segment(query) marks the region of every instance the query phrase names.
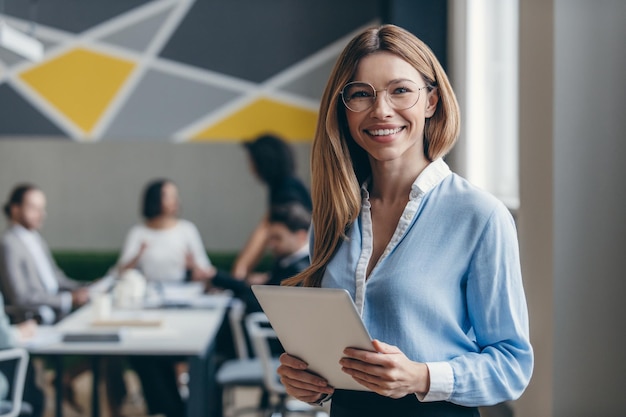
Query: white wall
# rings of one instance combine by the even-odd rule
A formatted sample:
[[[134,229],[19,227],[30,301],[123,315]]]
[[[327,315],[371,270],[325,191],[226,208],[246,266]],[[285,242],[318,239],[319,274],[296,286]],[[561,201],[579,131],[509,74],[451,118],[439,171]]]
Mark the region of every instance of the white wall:
[[[590,416],[615,417],[626,415],[626,403],[623,392],[626,382],[626,339],[623,320],[626,315],[623,251],[626,245],[625,199],[623,160],[626,155],[624,104],[626,100],[626,47],[626,2],[619,0],[521,0],[520,55],[520,163],[521,177],[520,238],[523,266],[531,316],[531,335],[536,350],[537,362],[531,386],[516,405],[519,416],[586,417]]]
[[[183,216],[197,224],[208,251],[235,251],[242,247],[249,233],[264,213],[266,206],[266,190],[250,173],[245,149],[237,143],[193,143],[181,144],[159,143],[108,143],[80,144],[62,140],[0,140],[0,200],[4,203],[14,183],[25,181],[35,182],[48,196],[48,218],[42,232],[53,249],[86,250],[118,250],[129,228],[140,220],[139,211],[141,194],[145,183],[156,177],[169,177],[179,185]],[[309,184],[309,144],[294,145],[298,161],[298,174]]]

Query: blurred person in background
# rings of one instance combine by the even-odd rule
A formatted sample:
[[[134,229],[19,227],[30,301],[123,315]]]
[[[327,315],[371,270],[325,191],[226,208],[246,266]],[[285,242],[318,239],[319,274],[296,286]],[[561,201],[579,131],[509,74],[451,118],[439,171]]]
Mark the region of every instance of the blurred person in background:
[[[266,246],[273,258],[272,269],[267,272],[257,272],[249,274],[245,280],[238,280],[219,270],[210,281],[210,286],[232,290],[235,296],[243,300],[246,305],[246,314],[262,310],[252,291],[250,286],[255,284],[278,285],[285,279],[295,276],[309,266],[309,253],[308,232],[311,220],[311,214],[309,210],[297,202],[272,206],[268,218],[268,234]]]
[[[309,190],[295,174],[295,160],[292,148],[283,140],[276,136],[267,134],[243,144],[249,158],[251,171],[268,189],[267,211],[250,236],[247,242],[235,261],[231,273],[236,279],[244,279],[255,267],[264,254],[266,246],[269,225],[268,220],[269,209],[274,206],[291,202],[297,202],[303,205],[306,209],[311,210],[312,206]]]
[[[179,218],[180,202],[178,188],[172,180],[162,178],[152,180],[144,187],[141,204],[141,212],[143,222],[132,227],[126,237],[117,266],[120,273],[133,268],[140,271],[149,283],[182,283],[190,281],[205,282],[216,273],[208,256],[197,227],[190,221]],[[187,364],[183,357],[157,356],[132,356],[128,360],[141,381],[143,394],[150,414],[162,414],[169,417],[176,417],[184,414],[184,402],[180,394],[179,383],[187,372]]]
[[[10,224],[3,234],[0,241],[0,283],[7,300],[7,310],[11,312],[14,320],[19,321],[34,315],[45,324],[52,324],[63,318],[75,309],[87,303],[90,298],[88,284],[67,277],[55,262],[47,244],[39,232],[43,226],[46,215],[46,195],[34,184],[18,184],[13,188],[3,208]],[[119,412],[124,397],[126,393],[122,373],[121,362],[109,359],[104,366],[109,405],[113,413]],[[79,411],[83,408],[76,402],[72,381],[89,366],[86,360],[78,363],[63,375],[64,397],[74,409]]]
[[[223,271],[218,271],[210,280],[208,285],[212,288],[232,290],[234,296],[245,302],[245,315],[262,310],[250,286],[254,284],[279,285],[283,280],[294,276],[309,266],[309,237],[308,233],[311,220],[310,210],[298,202],[293,201],[289,203],[272,206],[267,219],[268,225],[266,246],[273,258],[272,268],[267,272],[257,272],[249,274],[244,280],[235,278]],[[233,343],[233,337],[229,322],[225,320],[216,338],[216,351],[219,359],[216,366],[221,366],[222,361],[236,357],[235,347]],[[211,398],[221,411],[222,386],[216,385]],[[272,345],[272,350],[277,356],[284,351],[277,339]],[[268,393],[264,389],[260,401],[260,409],[266,407],[268,399]],[[249,347],[251,347],[250,339],[243,325],[241,325]]]
[[[24,314],[30,311],[37,311],[45,323],[53,323],[66,315],[74,308],[84,305],[89,299],[89,292],[85,283],[69,278],[65,274],[56,264],[46,243],[39,232],[46,216],[46,198],[44,193],[33,184],[20,184],[13,189],[4,207],[4,212],[10,224],[3,234],[0,241],[0,282],[8,305]]]
[[[148,183],[144,190],[141,211],[144,221],[132,227],[128,233],[119,259],[117,264],[120,271],[134,268],[140,271],[149,281],[160,282],[184,282],[185,280],[204,281],[214,272],[197,227],[190,221],[179,218],[180,204],[178,188],[170,179],[157,179]]]

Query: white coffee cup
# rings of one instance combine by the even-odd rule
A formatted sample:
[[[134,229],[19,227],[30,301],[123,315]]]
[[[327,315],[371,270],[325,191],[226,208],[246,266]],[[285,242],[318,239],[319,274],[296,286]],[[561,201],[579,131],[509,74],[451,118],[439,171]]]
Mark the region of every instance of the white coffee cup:
[[[112,306],[112,298],[110,294],[99,294],[94,298],[93,303],[93,310],[94,316],[96,320],[103,320],[108,318],[111,316]]]

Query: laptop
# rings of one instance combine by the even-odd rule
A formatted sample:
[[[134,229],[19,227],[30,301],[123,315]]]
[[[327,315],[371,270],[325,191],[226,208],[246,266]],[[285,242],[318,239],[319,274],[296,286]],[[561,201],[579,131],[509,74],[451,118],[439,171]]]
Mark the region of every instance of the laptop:
[[[345,289],[327,288],[293,287],[266,285],[253,285],[252,290],[278,337],[286,352],[307,362],[311,371],[325,378],[333,388],[365,391],[369,390],[341,371],[339,361],[343,356],[343,350],[348,347],[353,347],[373,351],[372,340],[358,313],[349,293]]]

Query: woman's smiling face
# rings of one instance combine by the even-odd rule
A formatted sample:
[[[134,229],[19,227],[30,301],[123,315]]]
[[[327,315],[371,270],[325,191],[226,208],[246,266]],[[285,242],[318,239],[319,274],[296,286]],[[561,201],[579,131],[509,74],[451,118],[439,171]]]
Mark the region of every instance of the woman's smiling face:
[[[429,92],[421,75],[413,66],[398,56],[389,52],[377,52],[360,59],[353,81],[368,83],[376,89],[376,99],[372,106],[366,110],[357,112],[345,109],[351,136],[369,155],[371,163],[397,161],[403,163],[427,162],[423,147],[425,119],[433,115],[438,99],[436,89]],[[406,109],[394,109],[387,96],[396,92],[384,90],[392,83],[402,85],[402,81],[408,81],[406,85],[421,88],[416,104]]]

